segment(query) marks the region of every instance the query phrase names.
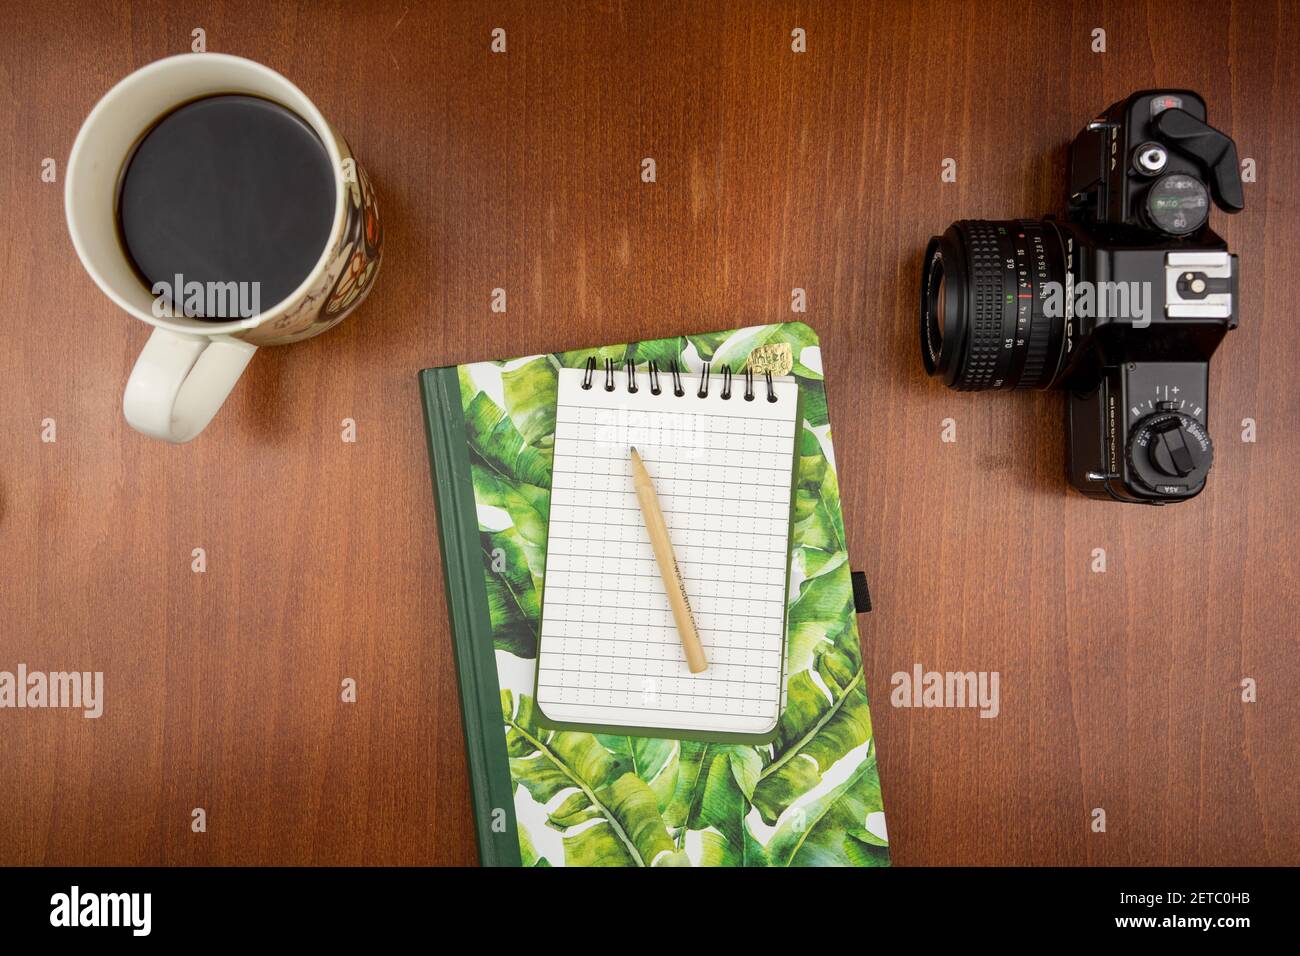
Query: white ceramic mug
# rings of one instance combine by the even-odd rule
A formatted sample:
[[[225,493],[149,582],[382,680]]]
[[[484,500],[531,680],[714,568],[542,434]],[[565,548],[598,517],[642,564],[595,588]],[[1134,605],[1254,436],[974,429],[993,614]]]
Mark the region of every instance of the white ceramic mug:
[[[125,311],[155,327],[131,373],[122,402],[127,421],[141,433],[172,442],[185,442],[196,436],[211,421],[259,346],[293,342],[321,333],[345,317],[367,295],[379,267],[383,233],[372,187],[346,142],[331,128],[314,104],[294,85],[270,68],[243,58],[216,53],[183,54],[151,63],[121,80],[96,105],[80,128],[66,166],[65,211],[70,235],[84,268],[109,298]],[[121,171],[141,137],[170,110],[202,96],[233,93],[253,94],[287,107],[312,127],[327,150],[335,173],[335,206],[330,237],[312,271],[292,293],[250,318],[219,322],[155,314],[156,297],[135,272],[119,240],[115,209]]]

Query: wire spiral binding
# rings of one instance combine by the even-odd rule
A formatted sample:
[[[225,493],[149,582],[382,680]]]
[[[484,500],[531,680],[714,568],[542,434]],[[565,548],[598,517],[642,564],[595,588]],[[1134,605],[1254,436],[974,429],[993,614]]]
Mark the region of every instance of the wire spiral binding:
[[[660,370],[657,362],[651,359],[646,365],[651,394],[658,396],[663,392],[660,381]],[[592,390],[597,369],[597,359],[590,356],[585,363],[582,390]],[[673,360],[670,364],[674,395],[681,398],[686,394],[682,381],[682,371],[677,361]],[[722,386],[720,397],[729,401],[733,393],[732,385],[733,373],[730,365],[724,365],[721,370]],[[604,390],[609,393],[616,389],[616,373],[614,360],[607,357],[604,361],[605,382]],[[708,398],[712,363],[704,361],[700,377],[700,384],[696,397]],[[626,376],[627,390],[631,395],[637,393],[640,389],[637,383],[635,362],[622,362]],[[745,387],[743,395],[745,401],[754,401],[754,372],[747,364],[744,369]],[[777,400],[772,372],[765,372],[767,391],[767,401],[773,403]]]

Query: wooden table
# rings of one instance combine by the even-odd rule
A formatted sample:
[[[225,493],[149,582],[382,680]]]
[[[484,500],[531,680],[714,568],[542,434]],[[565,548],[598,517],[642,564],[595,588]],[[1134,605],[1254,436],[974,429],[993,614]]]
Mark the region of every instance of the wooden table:
[[[1297,789],[1297,303],[1300,299],[1297,8],[1294,3],[716,3],[364,3],[338,5],[255,3],[44,4],[11,12],[0,45],[0,194],[6,214],[0,366],[0,668],[103,670],[107,708],[97,721],[64,711],[0,710],[0,864],[464,864],[476,861],[454,672],[415,373],[428,366],[791,318],[791,288],[807,290],[807,319],[821,333],[852,561],[868,573],[878,609],[861,620],[889,826],[897,864],[1298,864]],[[1087,120],[1134,88],[1194,87],[1258,169],[1243,214],[1214,220],[1241,261],[1241,323],[1212,362],[1211,426],[1218,450],[1210,488],[1193,503],[1153,510],[1086,500],[1063,483],[1063,399],[1058,393],[955,394],[922,375],[914,314],[924,242],[955,218],[1034,216],[1063,208],[1066,145]],[[292,77],[352,143],[377,183],[388,237],[378,288],[356,316],[314,341],[260,353],[214,424],[194,443],[176,448],[136,435],[121,418],[121,389],[149,330],[115,310],[80,268],[63,225],[62,166],[83,115],[118,78],[153,59],[188,50],[200,26],[210,49],[253,57]],[[924,669],[999,671],[1002,714],[890,707],[891,674]],[[507,289],[508,313],[490,312],[492,289]],[[57,159],[59,182],[41,182],[43,158]],[[1240,700],[1244,677],[1258,681],[1258,702]],[[507,53],[489,51],[495,27],[506,29]],[[345,677],[358,683],[357,703],[340,702]],[[807,53],[791,52],[793,28],[806,30]],[[657,182],[640,181],[643,158],[656,160]],[[207,832],[191,832],[194,807],[206,809]],[[1257,442],[1240,441],[1244,418],[1257,421]],[[941,182],[944,158],[956,159],[956,183]],[[1106,833],[1091,831],[1093,808],[1106,810]],[[956,421],[957,443],[940,442],[946,418]],[[356,443],[340,440],[345,418],[356,420]],[[1091,52],[1096,27],[1106,30],[1106,53]]]

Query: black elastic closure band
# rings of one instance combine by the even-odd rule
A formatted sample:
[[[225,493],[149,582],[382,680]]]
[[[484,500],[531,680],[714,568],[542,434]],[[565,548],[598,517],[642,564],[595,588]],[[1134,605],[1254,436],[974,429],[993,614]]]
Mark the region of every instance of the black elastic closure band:
[[[866,613],[872,611],[872,604],[865,573],[860,571],[851,571],[851,585],[856,613]]]
[[[606,376],[605,387],[605,391],[610,392],[615,391],[614,372],[614,363],[613,359],[607,358],[605,361],[605,370]]]
[[[594,357],[589,357],[587,360],[581,389],[588,390],[592,389],[592,381],[596,367],[596,361]]]

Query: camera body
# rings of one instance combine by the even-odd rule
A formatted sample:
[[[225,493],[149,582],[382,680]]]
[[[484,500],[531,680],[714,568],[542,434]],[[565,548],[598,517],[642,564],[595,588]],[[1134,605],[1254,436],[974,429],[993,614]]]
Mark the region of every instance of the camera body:
[[[1237,325],[1237,260],[1207,224],[1210,202],[1231,213],[1244,206],[1236,150],[1230,138],[1205,124],[1205,103],[1191,91],[1142,91],[1114,105],[1079,134],[1071,147],[1068,220],[960,221],[930,243],[922,286],[921,317],[922,357],[928,372],[957,389],[1054,388],[1067,391],[1068,477],[1073,486],[1092,497],[1160,505],[1193,497],[1203,489],[1214,456],[1207,425],[1208,361],[1226,333]]]

